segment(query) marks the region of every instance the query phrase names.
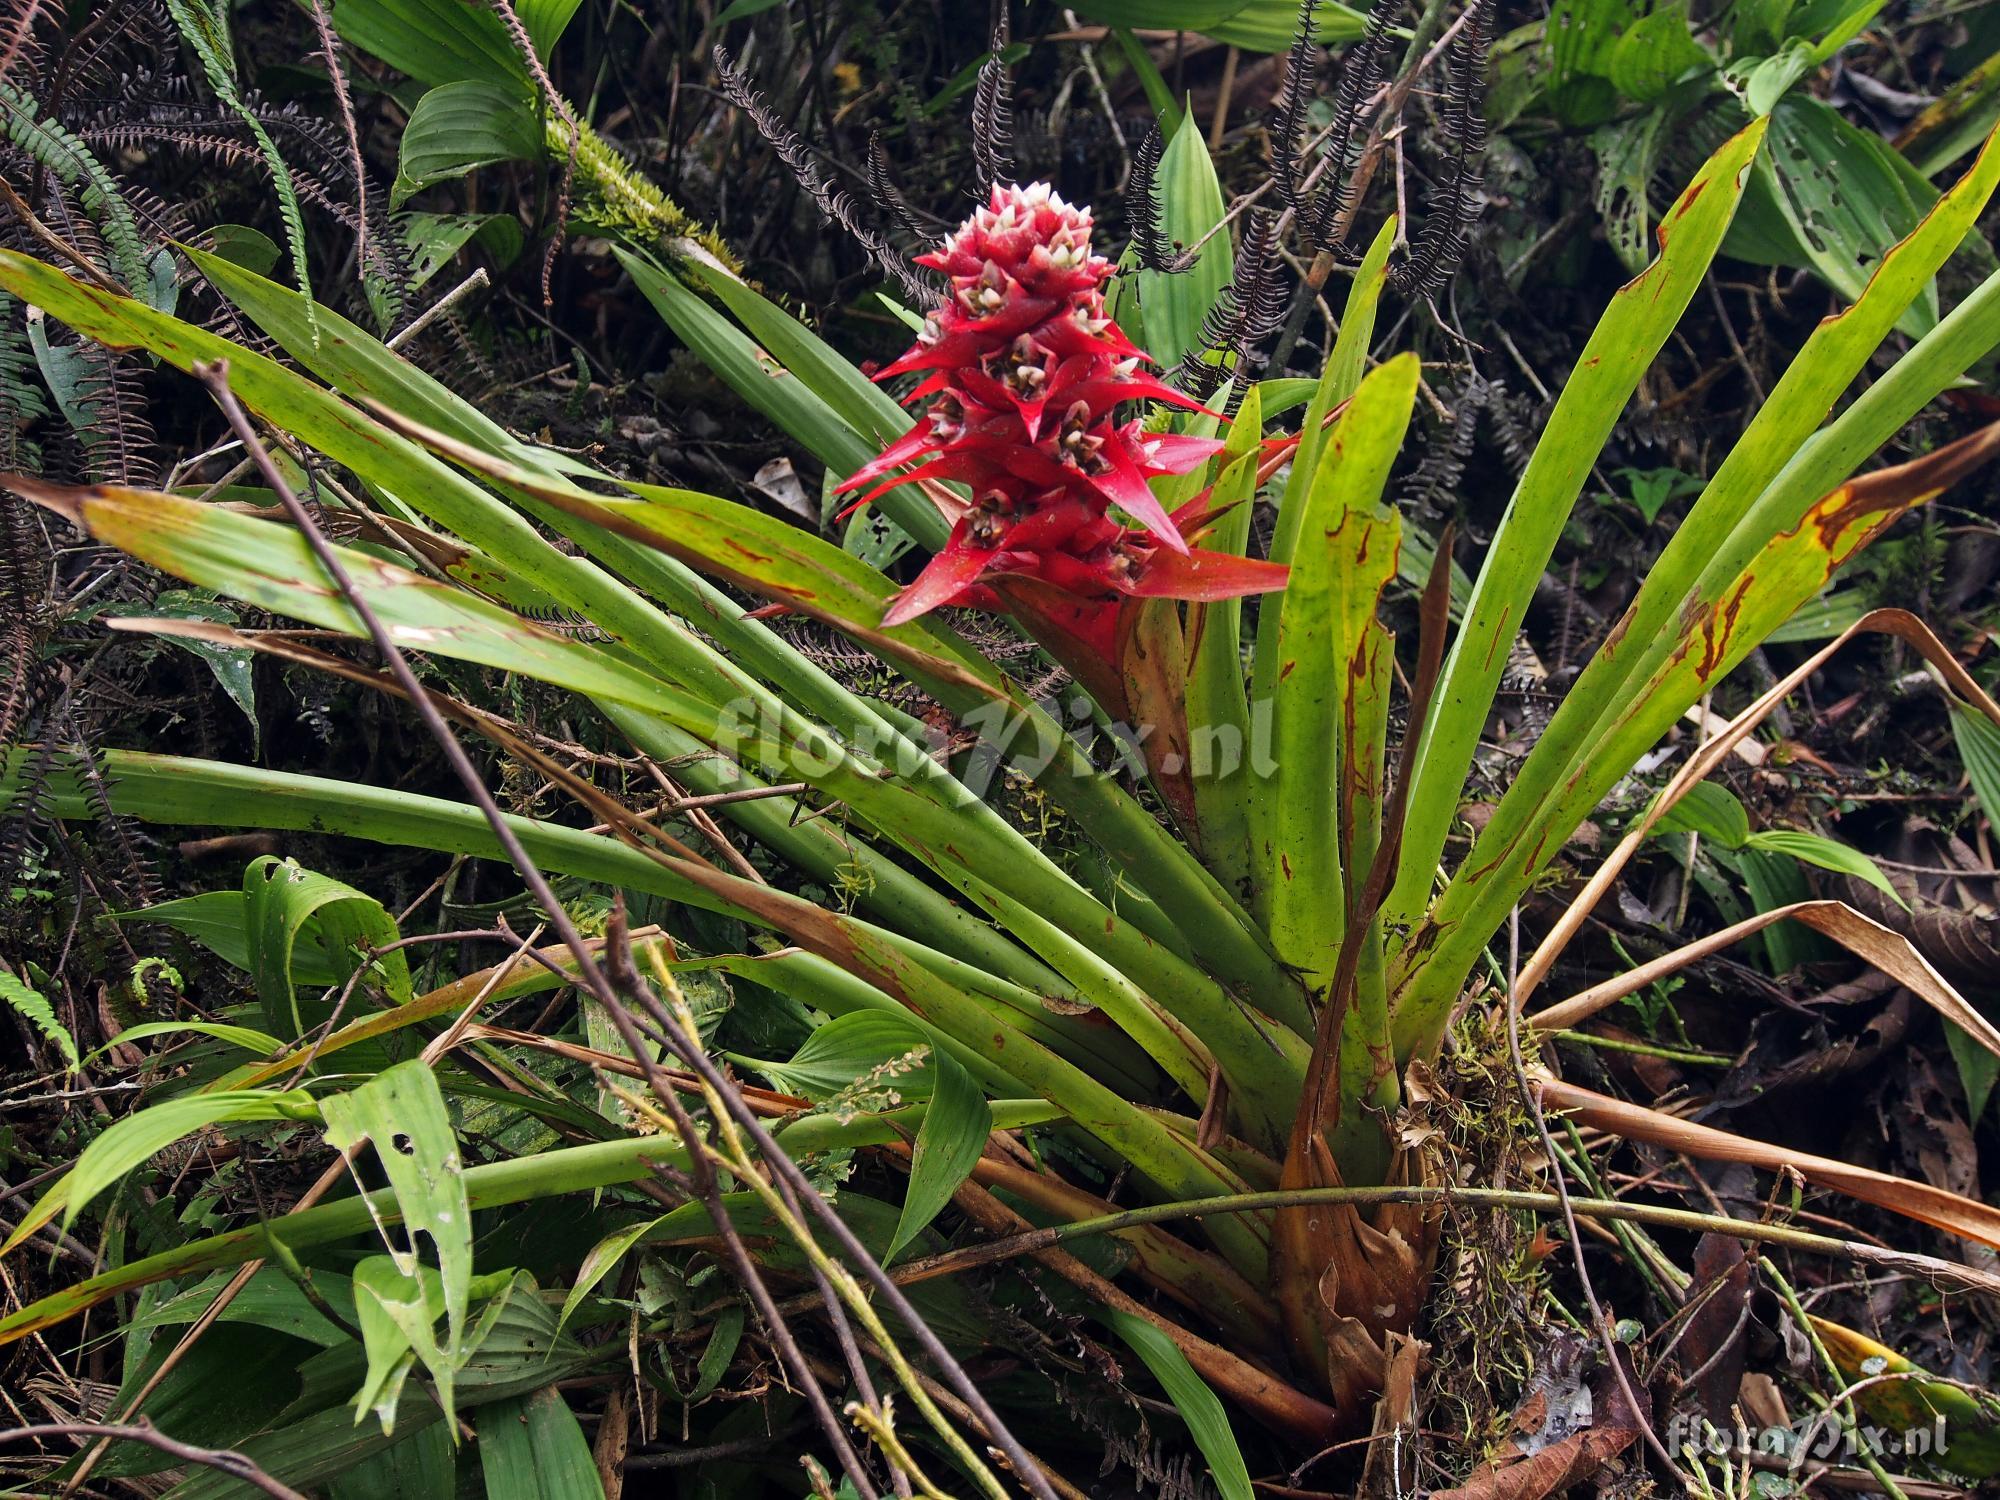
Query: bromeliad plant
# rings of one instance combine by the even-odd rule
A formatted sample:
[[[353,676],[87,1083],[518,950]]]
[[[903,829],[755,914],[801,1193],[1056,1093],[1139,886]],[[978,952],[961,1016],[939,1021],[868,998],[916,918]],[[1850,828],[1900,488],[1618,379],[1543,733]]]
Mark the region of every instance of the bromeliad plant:
[[[935,556],[906,587],[866,560],[783,521],[713,496],[624,482],[514,437],[327,310],[213,257],[202,270],[314,378],[22,256],[0,256],[0,285],[92,339],[148,349],[181,370],[227,358],[231,389],[260,418],[354,475],[366,543],[340,551],[354,589],[401,647],[535,678],[588,699],[613,729],[715,806],[783,878],[690,847],[470,703],[449,710],[574,797],[601,831],[516,817],[525,850],[547,870],[733,917],[786,946],[679,960],[754,976],[826,1013],[899,1016],[991,1098],[1160,1202],[1254,1195],[1184,1235],[1158,1223],[1119,1230],[1147,1304],[1093,1279],[1122,1317],[1147,1319],[1227,1399],[1285,1437],[1314,1445],[1363,1419],[1392,1341],[1420,1318],[1436,1239],[1421,1190],[1436,1169],[1397,1132],[1407,1077],[1437,1053],[1457,1010],[1498,1008],[1489,949],[1575,828],[1662,737],[1865,543],[2000,448],[1992,427],[1901,465],[1850,476],[2000,340],[2000,277],[1986,282],[1842,408],[1851,384],[1976,221],[2000,177],[1992,145],[1842,312],[1817,328],[1700,496],[1467,851],[1448,860],[1457,806],[1512,640],[1593,461],[1717,254],[1764,138],[1760,121],[1723,145],[1663,219],[1659,257],[1613,298],[1558,399],[1451,633],[1449,546],[1429,572],[1403,668],[1385,616],[1401,563],[1401,521],[1382,496],[1419,387],[1413,355],[1366,367],[1395,232],[1386,226],[1355,273],[1337,343],[1293,433],[1264,433],[1265,387],[1248,386],[1231,424],[1194,410],[1181,434],[1116,419],[1127,401],[1185,409],[1104,317],[1087,219],[1040,189],[1004,190],[931,260],[953,286],[895,375],[920,373],[918,420],[720,266],[693,272],[767,353],[654,263],[624,256],[639,287],[746,392],[775,414],[771,359],[812,398],[791,408],[802,441]],[[359,634],[360,620],[296,531],[258,514],[175,495],[9,481],[95,538],[192,582],[323,629]],[[129,749],[105,753],[118,811],[148,822],[291,827],[491,858],[497,846],[477,812],[446,799]],[[839,682],[771,622],[774,610],[838,631],[980,736],[980,753],[955,759],[900,707]],[[936,609],[948,602],[1003,611],[1075,671],[1090,713],[1038,702]],[[1018,1224],[987,1186],[1058,1220],[1106,1211],[1082,1186],[996,1150],[946,1182],[981,1225]],[[1964,1200],[1786,1152],[1803,1176],[2000,1245],[2000,1213]],[[1673,1129],[1675,1146],[1776,1165],[1776,1153],[1546,1079],[1546,1098],[1627,1134]],[[1986,1046],[2000,1037],[1894,940],[1853,928]],[[995,768],[1055,810],[1063,851],[1027,832],[983,778]],[[1097,718],[1129,728],[1157,803],[1092,757]],[[294,641],[158,622],[179,629],[376,679]],[[11,1337],[109,1293],[97,1283],[0,1323]],[[1255,1193],[1380,1186],[1376,1201],[1266,1203]],[[370,1036],[441,1012],[409,1005],[357,1023]],[[1253,502],[1276,512],[1266,556],[1249,558]],[[533,624],[560,611],[590,620],[602,642]],[[88,789],[55,785],[54,811],[90,816]],[[632,1151],[594,1167],[593,1185],[645,1169]],[[239,1093],[286,1074],[283,1062],[235,1078]],[[353,1028],[313,1054],[324,1069]]]

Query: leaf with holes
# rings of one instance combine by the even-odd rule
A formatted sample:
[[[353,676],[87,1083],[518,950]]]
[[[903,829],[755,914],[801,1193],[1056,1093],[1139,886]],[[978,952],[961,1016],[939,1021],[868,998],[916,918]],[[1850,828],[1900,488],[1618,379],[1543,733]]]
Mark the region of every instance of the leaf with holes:
[[[393,1195],[409,1248],[397,1245],[381,1225],[394,1269],[407,1279],[419,1276],[416,1238],[428,1238],[439,1278],[437,1303],[449,1334],[438,1350],[440,1366],[455,1365],[460,1357],[472,1267],[470,1212],[461,1157],[445,1102],[430,1068],[418,1060],[392,1067],[351,1092],[327,1097],[321,1104],[328,1143],[345,1152],[372,1143]],[[383,1298],[385,1317],[408,1305],[407,1295],[398,1302]],[[440,1390],[449,1410],[451,1395],[448,1381]]]

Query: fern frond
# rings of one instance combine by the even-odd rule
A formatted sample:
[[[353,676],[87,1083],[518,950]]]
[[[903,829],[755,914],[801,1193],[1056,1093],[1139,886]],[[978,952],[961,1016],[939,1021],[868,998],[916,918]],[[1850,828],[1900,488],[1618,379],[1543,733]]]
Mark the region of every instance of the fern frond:
[[[1441,292],[1461,262],[1469,231],[1479,215],[1483,157],[1488,137],[1482,107],[1485,84],[1485,64],[1490,41],[1492,0],[1471,0],[1468,19],[1448,48],[1445,59],[1447,83],[1442,123],[1453,149],[1437,198],[1415,243],[1390,266],[1391,282],[1402,295],[1431,299]]]
[[[1134,152],[1125,193],[1127,221],[1130,228],[1132,250],[1139,264],[1150,271],[1176,275],[1191,268],[1198,257],[1198,251],[1176,252],[1161,229],[1156,177],[1163,158],[1164,144],[1160,125],[1155,121]]]
[[[127,287],[137,291],[146,285],[149,257],[130,206],[116,179],[84,142],[55,120],[45,117],[33,97],[10,83],[0,82],[0,118],[4,118],[6,136],[27,156],[76,193],[89,216],[97,224],[112,257],[112,269]]]
[[[1361,128],[1374,111],[1374,101],[1386,78],[1391,53],[1392,25],[1399,6],[1383,0],[1372,8],[1365,33],[1344,55],[1332,107],[1333,123],[1323,154],[1328,174],[1328,186],[1316,195],[1307,213],[1298,220],[1304,239],[1316,249],[1337,253],[1344,251],[1342,227],[1349,223],[1352,177],[1359,161]]]
[[[24,79],[38,63],[42,49],[38,32],[44,21],[60,25],[61,9],[50,0],[14,0],[0,20],[0,81],[11,81],[18,75]]]
[[[117,872],[104,872],[118,887],[117,893],[127,905],[148,906],[159,903],[159,884],[149,853],[151,843],[136,821],[117,811],[111,798],[112,782],[91,746],[78,732],[74,713],[66,715],[73,735],[65,749],[65,756],[78,788],[89,807],[98,832],[120,863]]]
[[[936,300],[937,288],[918,276],[883,233],[861,219],[851,195],[831,186],[802,140],[784,123],[736,65],[726,50],[718,44],[711,53],[725,94],[744,113],[815,204],[825,221],[837,224],[865,248],[914,305],[927,305]]]
[[[1286,55],[1284,82],[1276,98],[1268,128],[1271,141],[1273,174],[1284,202],[1298,220],[1304,221],[1312,215],[1313,199],[1306,182],[1307,170],[1301,141],[1314,91],[1316,54],[1315,29],[1316,0],[1302,0],[1298,31]]]
[[[865,167],[865,176],[870,196],[877,209],[895,222],[912,240],[921,243],[937,239],[937,233],[921,223],[895,181],[879,132],[871,132]]]
[[[1231,280],[1204,318],[1196,345],[1176,367],[1175,380],[1180,388],[1205,398],[1217,388],[1225,374],[1232,374],[1240,385],[1262,365],[1261,347],[1279,329],[1289,308],[1289,298],[1280,281],[1276,214],[1254,209],[1246,224]]]
[[[359,131],[345,74],[341,66],[340,49],[324,0],[311,0],[310,6],[322,57],[325,61],[340,121],[347,138],[357,197],[357,262],[364,267],[369,264],[367,178]]]
[[[990,39],[990,55],[980,68],[971,114],[972,142],[975,163],[984,197],[993,187],[1013,182],[1011,79],[1003,54],[1009,43],[1009,20],[1004,2]]]
[[[310,319],[313,295],[309,272],[303,211],[290,168],[255,111],[245,101],[235,78],[225,11],[205,0],[164,0],[175,25],[201,62],[206,79],[220,102],[240,118],[256,143],[272,178],[298,290],[307,301]]]
[[[48,999],[6,968],[0,968],[0,998],[14,1011],[36,1027],[61,1054],[68,1069],[73,1071],[79,1065],[79,1052],[75,1038],[57,1017]]]

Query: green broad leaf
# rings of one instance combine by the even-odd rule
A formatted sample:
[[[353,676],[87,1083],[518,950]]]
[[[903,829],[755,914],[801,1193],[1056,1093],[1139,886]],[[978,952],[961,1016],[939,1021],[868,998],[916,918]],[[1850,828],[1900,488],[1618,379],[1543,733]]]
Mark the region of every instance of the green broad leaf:
[[[442,1430],[441,1413],[432,1402],[414,1400],[405,1407],[397,1433],[385,1436],[376,1426],[356,1427],[345,1409],[324,1410],[235,1446],[264,1471],[293,1486],[328,1482],[353,1473],[389,1450],[417,1440],[433,1426]],[[246,1492],[242,1482],[217,1470],[197,1469],[162,1500],[241,1500]],[[387,1500],[377,1490],[367,1500]]]
[[[580,1262],[559,1314],[558,1327],[566,1327],[573,1314],[602,1280],[620,1265],[633,1248],[650,1238],[660,1237],[673,1214],[638,1221],[612,1232],[593,1245]]]
[[[1201,347],[1201,325],[1232,278],[1234,260],[1227,230],[1216,228],[1223,222],[1225,202],[1203,133],[1188,115],[1169,137],[1156,177],[1160,229],[1172,250],[1204,244],[1192,268],[1172,275],[1141,269],[1137,276],[1147,350],[1162,367],[1172,366],[1186,354]]]
[[[1300,8],[1290,0],[1090,0],[1076,8],[1078,15],[1119,28],[1197,32],[1224,43],[1262,54],[1281,52],[1291,45],[1300,27]],[[1314,11],[1315,38],[1322,44],[1336,44],[1360,36],[1366,29],[1366,14],[1330,0],[1319,0]]]
[[[141,1389],[149,1390],[143,1406],[148,1420],[161,1430],[226,1449],[270,1425],[298,1398],[301,1389],[300,1364],[315,1352],[315,1346],[241,1320],[208,1329],[170,1368],[162,1365],[176,1339],[155,1339],[127,1366],[114,1411],[125,1411]],[[153,1475],[178,1466],[172,1457],[139,1443],[114,1443],[92,1475],[97,1482]],[[47,1495],[60,1487],[52,1475]]]
[[[251,729],[254,756],[261,746],[261,728],[256,709],[251,652],[189,637],[167,636],[161,638],[176,648],[187,651],[208,666],[217,683],[243,713]],[[144,618],[203,621],[233,626],[239,622],[238,612],[226,604],[196,591],[173,589],[160,592],[148,602],[113,604],[98,612],[99,618]]]
[[[503,269],[512,264],[525,244],[519,220],[511,214],[410,213],[402,214],[397,221],[412,259],[411,289],[421,288],[468,246],[476,243]]]
[[[1852,627],[1870,611],[1870,603],[1857,588],[1835,587],[1827,590],[1804,604],[1786,621],[1777,627],[1765,638],[1767,644],[1799,644],[1832,639]]]
[[[1804,831],[1777,829],[1750,834],[1742,843],[1745,848],[1784,855],[1824,869],[1856,877],[1877,888],[1907,910],[1907,903],[1875,862],[1863,853],[1830,838]]]
[[[1714,59],[1693,34],[1685,0],[1670,0],[1635,22],[1615,41],[1608,58],[1608,76],[1616,91],[1625,98],[1642,104],[1654,102],[1690,71],[1714,68]]]
[[[1603,125],[1592,133],[1590,143],[1597,160],[1595,203],[1608,241],[1629,273],[1636,274],[1644,269],[1654,252],[1650,190],[1667,138],[1671,115],[1667,109],[1652,109]]]
[[[445,1422],[430,1421],[413,1431],[400,1431],[391,1445],[365,1457],[328,1483],[328,1500],[455,1500],[457,1493],[456,1459],[449,1427]]]
[[[467,81],[514,87],[530,98],[533,82],[502,21],[491,9],[454,0],[336,0],[331,10],[334,28],[344,41],[392,66],[397,71],[432,87]]]
[[[306,1090],[247,1090],[181,1096],[148,1106],[113,1122],[87,1146],[70,1171],[50,1188],[0,1249],[3,1256],[60,1213],[66,1228],[97,1195],[116,1185],[158,1153],[185,1137],[214,1125],[278,1120],[315,1121],[320,1111]]]
[[[1726,849],[1739,849],[1751,838],[1748,814],[1739,799],[1725,787],[1705,780],[1691,788],[1655,825],[1654,833],[1691,832]]]
[[[1300,27],[1299,8],[1286,0],[1250,0],[1228,17],[1205,28],[1204,33],[1218,41],[1252,53],[1273,54],[1287,50],[1297,35]],[[1318,0],[1313,12],[1314,38],[1322,45],[1336,45],[1359,38],[1367,30],[1367,13],[1331,0]]]
[[[1611,77],[1612,62],[1621,39],[1638,17],[1632,0],[1556,0],[1550,12],[1545,32],[1549,66],[1546,96],[1558,119],[1571,126],[1595,125],[1609,119],[1618,109],[1619,92]]]
[[[366,1371],[354,1398],[357,1424],[372,1410],[386,1436],[395,1430],[397,1409],[408,1375],[420,1361],[431,1376],[440,1403],[448,1413],[453,1410],[456,1362],[436,1344],[436,1325],[447,1314],[439,1272],[420,1264],[407,1272],[387,1255],[362,1259],[352,1273],[356,1317],[366,1357]]]
[[[85,1064],[113,1048],[164,1035],[200,1035],[213,1038],[262,1056],[274,1055],[285,1047],[284,1042],[268,1033],[244,1026],[215,1022],[162,1021],[145,1023],[127,1028],[83,1058]],[[5,978],[0,975],[0,992],[5,990]]]
[[[517,13],[539,58],[546,62],[580,5],[580,0],[518,0]]]
[[[963,1066],[942,1053],[935,1058],[932,1096],[913,1148],[908,1184],[900,1216],[883,1259],[890,1260],[925,1228],[949,1202],[983,1154],[994,1118],[980,1087]]]
[[[1209,1465],[1210,1474],[1223,1500],[1253,1500],[1254,1494],[1246,1464],[1223,1405],[1177,1345],[1151,1322],[1134,1314],[1103,1308],[1098,1314],[1133,1349],[1163,1387]]]
[[[1935,201],[1934,191],[1875,134],[1859,129],[1822,101],[1794,94],[1777,102],[1770,114],[1769,150],[1756,167],[1757,191],[1745,201],[1746,232],[1763,241],[1786,244],[1785,263],[1810,268],[1850,302],[1860,297],[1887,249],[1912,233]],[[1938,305],[1936,287],[1927,285],[1896,325],[1910,337],[1919,337],[1937,323]],[[1742,247],[1734,238],[1724,249],[1737,254]]]
[[[1798,0],[1741,0],[1734,10],[1730,50],[1734,57],[1760,56],[1774,51],[1788,33],[1787,22]]]
[[[482,1408],[477,1425],[478,1449],[487,1500],[603,1500],[604,1493],[591,1450],[576,1417],[553,1386]]]
[[[1795,40],[1767,57],[1739,58],[1724,75],[1725,85],[1737,92],[1753,116],[1769,115],[1779,102],[1814,67],[1811,45],[1802,39]]]
[[[392,196],[392,207],[397,207],[411,195],[440,182],[456,179],[477,168],[499,162],[537,160],[544,154],[543,132],[532,98],[507,85],[471,81],[445,84],[427,92],[412,111],[401,138],[398,173]]]
[[[34,1026],[62,1054],[69,1070],[74,1073],[80,1065],[75,1039],[67,1027],[58,1019],[50,1002],[41,993],[8,969],[0,966],[0,1000]]]
[[[281,247],[262,231],[250,226],[238,224],[220,224],[208,229],[205,235],[211,253],[260,275],[268,275],[283,255]]]
[[[452,1375],[462,1358],[472,1262],[471,1211],[464,1170],[449,1113],[430,1067],[415,1059],[392,1067],[351,1092],[329,1096],[320,1104],[329,1145],[350,1152],[369,1142],[387,1179],[409,1249],[399,1248],[378,1218],[388,1250],[387,1259],[400,1284],[392,1284],[387,1272],[373,1273],[365,1288],[386,1324],[403,1330],[435,1379],[447,1414],[453,1409]],[[447,1325],[446,1341],[426,1347],[414,1330],[414,1318],[434,1306]],[[414,1249],[419,1235],[428,1240],[436,1262],[437,1292],[435,1299],[418,1282],[423,1274]],[[378,1372],[371,1352],[371,1395],[379,1397],[389,1382],[400,1382],[389,1366]],[[363,1280],[356,1272],[357,1307],[368,1327]]]
[[[1981,713],[1954,698],[1948,700],[1950,721],[1955,744],[1981,810],[1994,828],[2000,831],[2000,729]]]
[[[269,1028],[291,1038],[301,1037],[322,1021],[332,999],[308,1007],[299,1001],[295,977],[296,954],[302,946],[316,950],[315,970],[338,976],[331,982],[343,985],[363,963],[365,954],[395,941],[400,933],[379,900],[335,879],[304,869],[293,860],[264,856],[247,866],[242,887],[247,966],[256,983]],[[394,1003],[408,1003],[413,994],[406,954],[399,948],[369,960],[370,977]]]
[[[292,1275],[273,1263],[255,1272],[217,1316],[222,1323],[245,1323],[328,1349],[351,1343],[352,1334],[329,1320]],[[152,1306],[125,1325],[127,1332],[183,1327],[205,1319],[231,1275],[220,1271]],[[313,1292],[324,1304],[352,1324],[354,1297],[348,1276],[318,1268],[310,1273]]]
[[[930,1041],[907,1019],[887,1013],[858,1012],[836,1018],[816,1028],[788,1062],[776,1063],[731,1055],[731,1062],[760,1071],[776,1088],[820,1104],[844,1092],[865,1077],[908,1100],[929,1099],[935,1086]]]
[[[718,1387],[740,1348],[746,1321],[746,1309],[742,1303],[732,1303],[716,1314],[714,1324],[698,1358],[693,1382],[683,1389],[663,1354],[654,1376],[672,1397],[689,1406],[706,1400]]]
[[[1734,861],[1755,912],[1763,913],[1809,898],[1813,895],[1797,862],[1791,858],[1747,848],[1726,857]],[[1756,935],[1772,973],[1782,975],[1827,956],[1831,946],[1820,935],[1793,922],[1779,922]]]

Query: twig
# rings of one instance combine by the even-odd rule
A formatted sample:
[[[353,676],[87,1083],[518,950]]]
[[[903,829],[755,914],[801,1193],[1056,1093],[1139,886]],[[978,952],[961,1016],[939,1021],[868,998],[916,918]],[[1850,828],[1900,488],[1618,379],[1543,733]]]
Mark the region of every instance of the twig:
[[[385,341],[385,348],[398,352],[434,321],[473,293],[490,285],[485,267],[476,267],[473,272],[403,328]],[[254,454],[246,457],[207,488],[199,498],[206,500],[233,484],[258,465]],[[247,448],[254,449],[261,446],[253,432],[249,437],[237,440]],[[216,452],[226,451],[233,443],[219,447]]]
[[[0,1444],[61,1436],[97,1437],[106,1443],[119,1440],[142,1443],[183,1461],[218,1470],[278,1500],[310,1500],[306,1496],[275,1479],[244,1454],[229,1450],[203,1448],[176,1440],[147,1423],[132,1424],[59,1422],[0,1431]]]

